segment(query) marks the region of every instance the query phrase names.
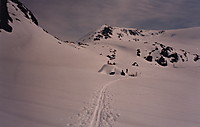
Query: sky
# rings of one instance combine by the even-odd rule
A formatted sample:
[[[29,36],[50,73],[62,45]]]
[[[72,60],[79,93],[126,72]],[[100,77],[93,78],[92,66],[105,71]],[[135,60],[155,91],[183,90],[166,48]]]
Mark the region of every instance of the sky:
[[[104,24],[107,24],[113,26],[126,27],[142,29],[158,29],[162,30],[171,29],[187,28],[192,27],[200,27],[200,0],[20,0],[27,7],[32,11],[39,21],[39,25],[53,35],[56,36],[62,40],[75,41],[88,33],[97,29]]]

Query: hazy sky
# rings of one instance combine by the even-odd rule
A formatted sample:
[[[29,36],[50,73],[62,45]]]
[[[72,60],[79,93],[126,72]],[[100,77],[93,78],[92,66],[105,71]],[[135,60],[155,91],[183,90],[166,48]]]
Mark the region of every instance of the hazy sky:
[[[132,27],[136,28],[149,29],[172,29],[190,27],[195,27],[200,26],[200,0],[19,0],[23,3],[32,11],[39,21],[40,26],[47,30],[50,33],[58,37],[63,40],[76,40],[83,36],[89,32],[94,30],[104,24],[108,24],[112,26]]]

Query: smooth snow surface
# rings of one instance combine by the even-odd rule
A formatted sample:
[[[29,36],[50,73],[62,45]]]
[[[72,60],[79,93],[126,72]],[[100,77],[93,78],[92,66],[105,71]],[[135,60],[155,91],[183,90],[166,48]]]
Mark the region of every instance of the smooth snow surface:
[[[136,29],[113,27],[113,32],[110,38],[93,41],[99,31],[103,30],[106,25],[84,37],[78,43],[66,43],[59,40],[50,35],[37,26],[31,21],[24,17],[23,13],[16,11],[16,5],[9,0],[8,7],[13,19],[19,18],[10,23],[14,32],[8,33],[3,30],[0,31],[0,127],[102,127],[200,127],[200,85],[199,81],[200,75],[200,60],[194,61],[195,54],[199,55],[200,41],[200,28],[195,28],[176,30],[172,30],[163,32],[153,31],[144,31],[138,35],[132,35],[122,33],[128,29],[133,31]],[[175,63],[171,62],[173,57],[162,55],[163,45],[170,47],[167,55],[178,54],[179,58]],[[161,55],[167,62],[167,66],[162,66],[163,62],[157,62]],[[153,56],[152,63],[144,58],[149,55]],[[109,35],[102,33],[106,36]]]

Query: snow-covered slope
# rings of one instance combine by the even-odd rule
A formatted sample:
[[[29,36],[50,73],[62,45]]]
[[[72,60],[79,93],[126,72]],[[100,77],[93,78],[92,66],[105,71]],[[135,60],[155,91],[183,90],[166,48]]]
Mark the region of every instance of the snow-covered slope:
[[[79,40],[81,42],[90,45],[98,45],[97,50],[103,45],[112,45],[111,48],[117,48],[120,50],[126,50],[126,52],[132,55],[128,58],[136,59],[140,58],[144,59],[150,63],[155,64],[162,66],[178,65],[182,66],[186,65],[193,66],[199,66],[199,58],[200,60],[199,52],[200,54],[198,47],[200,46],[199,42],[200,38],[199,36],[200,28],[185,29],[179,30],[172,30],[168,31],[160,30],[162,31],[150,30],[141,30],[130,28],[126,28],[112,27],[108,25],[104,25],[99,29],[90,33]],[[110,56],[107,52],[107,56],[109,60],[117,60],[117,56],[116,53],[121,54],[115,49],[110,49]]]
[[[101,126],[112,126],[112,121],[116,121],[114,126],[119,126],[128,127],[137,126],[146,127],[150,126],[155,127],[169,127],[167,126],[180,127],[186,126],[199,127],[199,122],[200,114],[198,106],[200,105],[198,101],[200,94],[197,92],[200,87],[198,79],[200,78],[200,64],[199,60],[200,36],[199,38],[200,28],[190,28],[186,29],[158,31],[154,30],[141,30],[130,28],[126,28],[112,27],[108,25],[104,25],[95,31],[88,34],[79,40],[79,44],[83,43],[86,48],[106,58],[107,62],[99,70],[100,73],[118,77],[119,75],[124,78],[119,78],[119,80],[106,84],[107,88],[107,94],[105,88],[101,90],[106,93],[99,97],[107,96],[105,100],[98,99],[106,102],[99,106],[102,110],[102,117],[93,117],[100,120],[101,122],[93,120]],[[116,117],[110,117],[109,112],[110,110],[106,109],[109,103],[118,112]],[[105,120],[110,118],[112,120]]]
[[[79,125],[79,120],[71,118],[77,115],[85,107],[84,102],[89,102],[93,94],[94,89],[99,88],[100,84],[96,84],[96,82],[105,82],[111,78],[105,76],[99,77],[98,69],[102,65],[104,58],[99,57],[90,51],[89,50],[81,51],[73,45],[62,42],[50,35],[37,25],[23,13],[15,2],[8,0],[7,6],[9,16],[14,20],[8,22],[8,26],[12,27],[12,31],[8,31],[2,27],[0,30],[0,127],[46,127],[55,126],[59,127],[64,126],[70,122]],[[98,61],[94,59],[98,57]]]
[[[5,12],[0,25],[0,126],[5,127],[64,127],[68,126],[75,127],[131,127],[135,126],[148,127],[199,127],[200,120],[199,85],[200,71],[199,66],[199,56],[200,38],[199,36],[200,28],[192,28],[188,29],[163,31],[149,30],[140,30],[129,28],[122,28],[105,25],[85,36],[76,43],[67,43],[59,40],[46,32],[38,26],[38,22],[34,15],[21,3],[17,0],[1,0],[1,9]],[[152,56],[152,61],[148,58]]]

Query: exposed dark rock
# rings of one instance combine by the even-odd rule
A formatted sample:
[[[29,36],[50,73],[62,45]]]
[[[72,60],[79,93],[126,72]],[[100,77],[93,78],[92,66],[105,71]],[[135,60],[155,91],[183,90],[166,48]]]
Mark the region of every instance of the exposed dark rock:
[[[183,63],[184,62],[186,61],[184,60],[182,55],[179,55]]]
[[[157,50],[159,50],[156,46],[154,50],[153,48],[153,50],[149,52],[149,56],[150,55]]]
[[[125,76],[125,74],[123,70],[122,69],[121,75],[124,76]]]
[[[107,64],[110,65],[116,65],[116,63],[114,61],[113,63],[109,61],[107,61]]]
[[[170,56],[168,57],[172,59],[169,61],[173,63],[178,62],[179,58],[178,54],[176,53],[174,53],[170,55]]]
[[[138,42],[140,40],[137,38],[133,38],[134,41]]]
[[[112,75],[115,75],[115,72],[111,72],[108,74]]]
[[[161,34],[165,32],[164,30],[160,31],[159,30],[159,34]]]
[[[128,35],[128,31],[129,30],[125,29],[120,30],[125,33],[127,35]]]
[[[20,19],[16,18],[17,21],[22,21]]]
[[[135,62],[131,65],[134,66],[139,66],[137,62]]]
[[[46,31],[44,32],[49,33],[47,30],[43,29],[43,31]]]
[[[165,57],[170,58],[170,52],[173,51],[173,48],[169,47],[166,47],[165,49],[164,45],[162,45],[163,49],[162,49],[160,54],[164,56]]]
[[[145,57],[146,60],[150,62],[154,61],[153,60],[153,57],[149,55],[150,56]]]
[[[184,57],[185,55],[186,61],[188,61],[188,56],[187,55],[188,53],[186,51],[182,50],[183,52]]]
[[[99,41],[101,39],[99,38],[94,38],[94,41]]]
[[[78,42],[78,45],[82,47],[89,46],[88,44],[80,42]]]
[[[128,69],[126,69],[126,73],[128,73]]]
[[[54,36],[54,38],[57,38],[55,39],[60,40],[58,37]]]
[[[162,44],[160,44],[161,48],[165,48],[166,46]]]
[[[107,57],[111,60],[115,59],[116,55],[114,54],[110,55],[107,55]]]
[[[129,74],[129,76],[133,77],[137,77],[138,75],[137,71],[135,74]]]
[[[0,3],[0,29],[2,29],[8,32],[12,32],[12,28],[9,24],[9,20],[11,22],[13,22],[12,18],[9,16],[9,14],[7,6],[7,0],[1,0]]]
[[[9,20],[11,22],[13,22],[13,19],[10,17],[7,6],[8,1],[6,0],[1,0],[0,3],[0,13],[1,11],[0,18],[0,29],[2,29],[8,32],[12,32],[12,28],[9,24]],[[15,3],[16,3],[18,8],[23,12],[26,18],[31,20],[37,25],[38,25],[38,21],[37,20],[30,10],[25,7],[22,3],[17,0],[10,0]],[[15,7],[15,10],[18,11],[18,10],[13,4],[13,7]],[[20,21],[20,19],[16,18],[17,21]],[[16,14],[11,14],[14,15]]]
[[[161,56],[160,58],[156,60],[157,63],[162,66],[167,66],[167,62],[164,57]]]
[[[160,54],[164,56],[164,57],[168,57],[169,59],[169,54],[167,50],[165,48],[163,49],[162,49]]]
[[[158,47],[155,47],[155,50],[159,50]]]
[[[194,60],[195,62],[199,60],[200,58],[200,56],[196,54],[193,55],[195,55]]]
[[[103,32],[101,32],[105,39],[110,38],[111,38],[112,32],[112,27],[108,26],[107,27],[103,27],[105,28],[101,31]]]
[[[187,57],[187,52],[184,52],[184,56]]]
[[[141,56],[141,52],[140,49],[137,49],[137,54],[136,52],[137,56]]]
[[[129,74],[130,77],[135,77],[135,75],[133,74]]]
[[[117,33],[118,37],[118,38],[122,38],[123,36],[123,34],[121,33]]]
[[[102,39],[100,38],[103,38],[103,36],[99,34],[94,38],[94,41],[98,41]]]
[[[163,29],[162,31],[158,31],[158,32],[151,33],[151,35],[157,35],[161,34],[165,32]]]
[[[18,8],[22,11],[27,19],[31,19],[36,25],[38,25],[38,21],[37,20],[31,11],[27,8],[20,2],[17,0],[10,0],[15,3],[16,3]]]
[[[115,49],[110,49],[110,53],[112,53],[116,54],[117,50]]]
[[[171,63],[178,62],[179,58],[178,54],[176,52],[172,53],[173,49],[172,47],[167,46],[167,47],[161,44],[159,45],[163,48],[162,49],[160,54],[165,57],[168,58],[170,58],[170,61]],[[183,59],[182,60],[183,62]]]
[[[135,35],[133,36],[139,35],[138,31],[134,30],[129,30],[130,35]]]

